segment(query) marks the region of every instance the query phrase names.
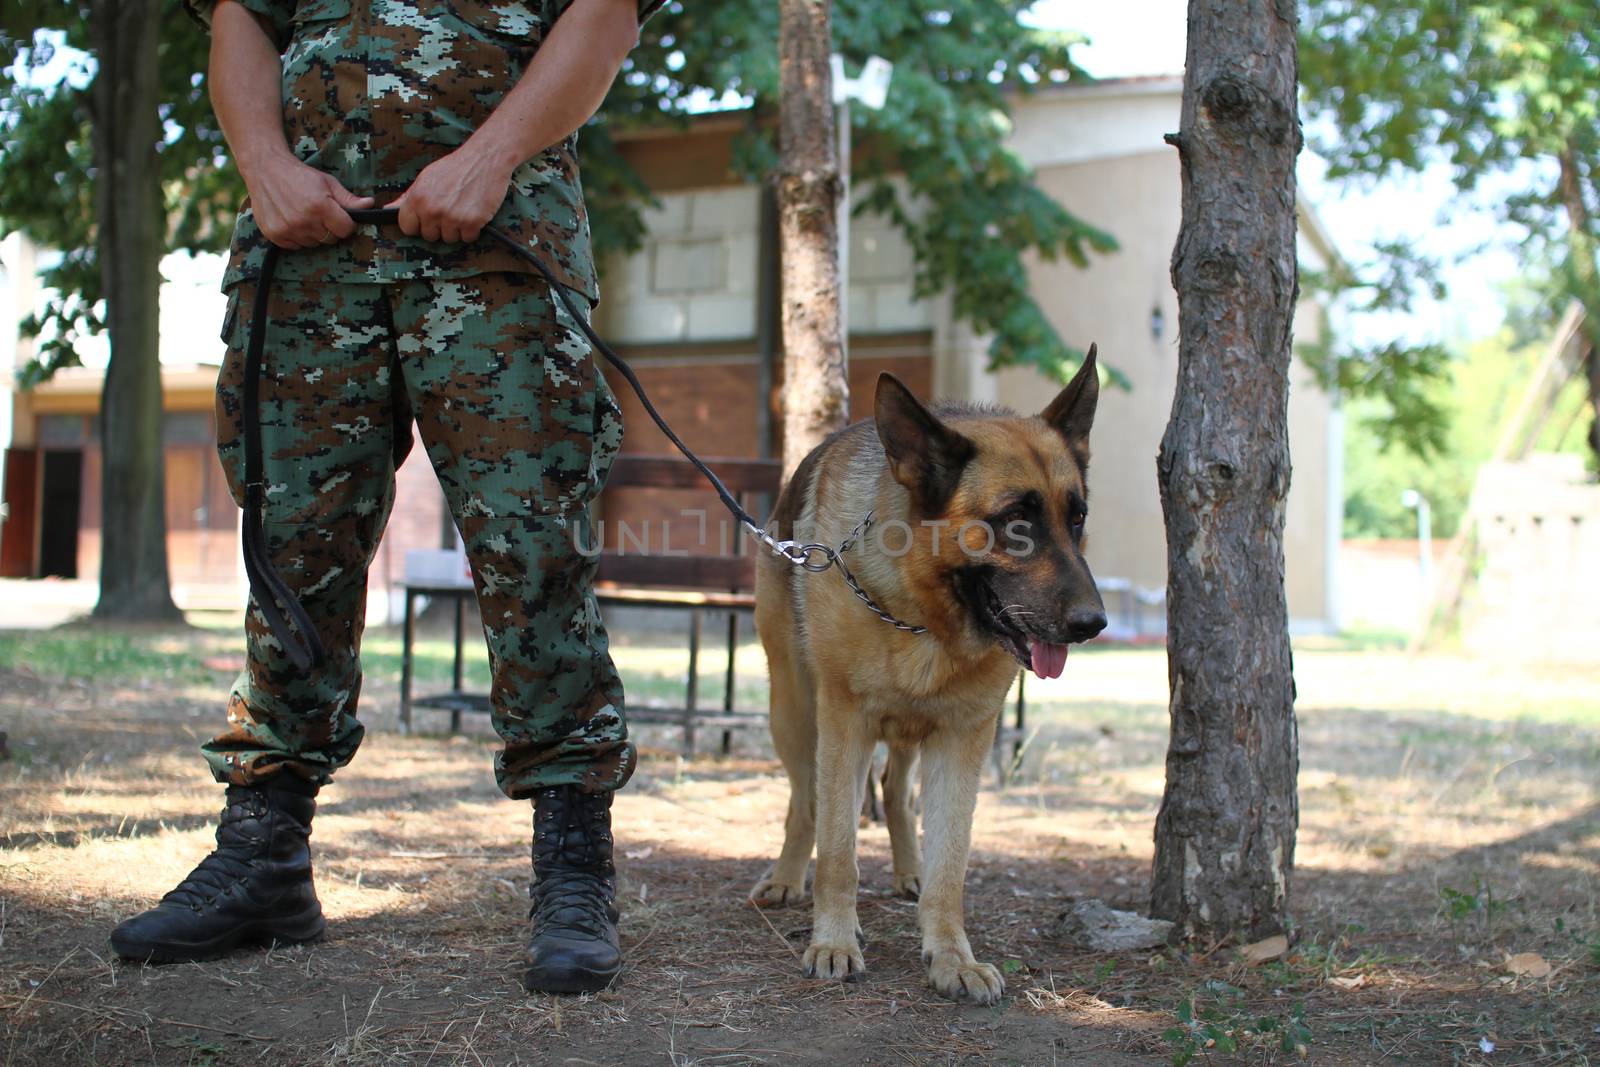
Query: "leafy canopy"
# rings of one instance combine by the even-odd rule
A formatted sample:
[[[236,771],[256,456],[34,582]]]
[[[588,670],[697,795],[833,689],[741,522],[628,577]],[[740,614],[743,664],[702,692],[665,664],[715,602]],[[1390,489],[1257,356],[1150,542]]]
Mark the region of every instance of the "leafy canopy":
[[[103,296],[96,254],[95,184],[100,177],[92,156],[92,63],[81,55],[90,48],[88,5],[50,0],[9,0],[0,13],[0,175],[0,233],[19,228],[45,247],[62,250],[61,259],[42,269],[42,284],[60,294],[40,315],[23,322],[24,332],[42,337],[34,364],[18,369],[24,385],[46,378],[60,367],[78,364],[77,340],[105,328],[96,310]],[[167,250],[212,251],[226,248],[242,186],[228,158],[222,134],[211,111],[202,76],[208,43],[183,14],[181,0],[166,0],[164,16],[174,30],[161,38],[160,87],[165,136],[159,155],[167,218]],[[75,57],[65,79],[42,82],[37,73],[57,58],[59,42]]]
[[[980,334],[992,336],[991,365],[1031,364],[1061,378],[1074,371],[1080,353],[1063,345],[1028,292],[1024,255],[1086,263],[1090,253],[1115,249],[1113,237],[1078,218],[1037,189],[1024,163],[1005,148],[1011,94],[1083,76],[1068,54],[1079,37],[1024,27],[1017,18],[1032,0],[904,0],[890,5],[864,0],[836,0],[834,35],[852,73],[872,53],[895,62],[894,82],[883,111],[856,110],[856,180],[866,195],[861,210],[885,214],[905,233],[916,254],[916,289],[922,296],[949,289],[957,312]],[[720,3],[676,3],[651,20],[598,117],[583,133],[582,159],[598,257],[639,245],[649,189],[618,150],[615,134],[628,129],[687,123],[695,105],[732,94],[748,102],[750,122],[737,147],[736,168],[748,181],[764,180],[776,167],[777,5],[767,0],[732,0]],[[101,291],[94,256],[94,184],[88,91],[69,82],[43,87],[9,74],[0,78],[0,227],[23,228],[47,246],[70,250],[44,281],[64,295],[32,328],[46,328],[34,379],[75,361],[74,338],[103,326],[93,312]],[[204,77],[206,38],[168,0],[161,67],[167,139],[160,150],[169,213],[168,250],[224,249],[242,188],[208,104]],[[61,31],[72,48],[88,49],[87,10],[82,4],[29,0],[6,5],[0,20],[0,60],[10,68],[24,52],[36,67],[51,58],[41,30]],[[91,64],[77,81],[94,76]]]
[[[1502,217],[1525,231],[1524,253],[1531,260],[1550,264],[1547,298],[1558,307],[1573,298],[1585,304],[1594,338],[1600,339],[1600,296],[1595,255],[1600,236],[1600,23],[1592,0],[1323,0],[1302,5],[1301,73],[1314,148],[1330,162],[1330,177],[1379,176],[1395,171],[1416,171],[1440,159],[1451,165],[1457,188],[1467,192],[1488,176],[1510,175],[1524,190],[1505,200]],[[1419,418],[1415,384],[1391,396],[1381,383],[1436,375],[1443,363],[1437,346],[1415,351],[1392,345],[1390,350],[1357,355],[1352,375],[1373,377],[1399,420]],[[1438,287],[1435,279],[1406,248],[1390,245],[1373,277],[1357,280],[1366,294],[1388,292],[1388,299],[1405,301],[1412,286]]]

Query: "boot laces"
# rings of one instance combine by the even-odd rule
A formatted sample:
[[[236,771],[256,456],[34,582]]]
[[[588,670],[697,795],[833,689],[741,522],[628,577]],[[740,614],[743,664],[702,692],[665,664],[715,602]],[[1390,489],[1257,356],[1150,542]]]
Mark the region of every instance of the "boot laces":
[[[261,838],[244,833],[238,824],[250,819],[263,818],[269,813],[264,798],[258,793],[252,793],[244,798],[230,802],[223,812],[217,835],[217,848],[210,854],[177,886],[162,898],[162,902],[186,906],[197,910],[251,873],[254,868],[253,857],[264,842]]]
[[[560,819],[554,851],[536,865],[537,879],[531,889],[532,904],[530,915],[541,931],[574,929],[593,937],[604,937],[617,920],[613,904],[614,888],[610,875],[602,871],[595,855],[591,837],[598,829],[584,827],[569,817]],[[580,831],[575,842],[569,835],[572,830]]]
[[[559,875],[543,876],[532,891],[533,905],[529,913],[541,931],[576,930],[596,938],[605,936],[614,922],[608,890],[600,877],[590,872],[563,872]]]

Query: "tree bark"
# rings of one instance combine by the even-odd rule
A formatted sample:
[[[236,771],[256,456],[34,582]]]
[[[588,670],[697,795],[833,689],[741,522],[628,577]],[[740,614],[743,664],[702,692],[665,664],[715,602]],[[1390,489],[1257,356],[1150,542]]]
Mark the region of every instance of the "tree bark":
[[[1191,934],[1262,936],[1283,931],[1297,824],[1297,734],[1284,579],[1283,526],[1290,471],[1287,429],[1287,394],[1293,312],[1298,294],[1294,165],[1300,142],[1297,114],[1296,4],[1291,0],[1190,0],[1181,133],[1168,138],[1180,149],[1184,222],[1173,254],[1172,275],[1179,296],[1181,337],[1176,394],[1157,462],[1168,547],[1168,642],[1171,727],[1165,793],[1157,821],[1151,910]]]
[[[156,150],[163,132],[159,117],[158,46],[162,12],[159,0],[92,0],[92,27],[98,70],[93,87],[95,160],[98,169],[96,250],[106,298],[111,355],[102,394],[101,443],[103,458],[101,584],[95,616],[125,619],[181,618],[171,598],[166,543],[158,309],[164,218]]]
[[[789,473],[825,436],[845,424],[849,411],[846,360],[840,314],[837,217],[842,188],[836,153],[831,74],[830,0],[780,0],[780,165],[777,183],[782,251],[782,327],[784,363],[781,397],[783,464]]]

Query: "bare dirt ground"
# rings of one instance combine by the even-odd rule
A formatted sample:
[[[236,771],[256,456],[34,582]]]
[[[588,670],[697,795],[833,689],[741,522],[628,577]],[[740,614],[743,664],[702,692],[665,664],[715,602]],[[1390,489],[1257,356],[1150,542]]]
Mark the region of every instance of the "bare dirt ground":
[[[743,898],[779,845],[786,786],[761,737],[745,738],[732,758],[677,759],[675,733],[645,730],[646,761],[616,806],[627,968],[611,991],[582,999],[529,996],[518,985],[527,904],[529,811],[495,792],[489,770],[493,744],[481,722],[459,737],[394,733],[393,635],[373,635],[366,700],[372,730],[356,762],[324,793],[313,840],[330,932],[325,943],[196,965],[144,969],[114,961],[104,940],[111,926],[174,885],[205,852],[220,799],[194,749],[219,723],[236,641],[227,625],[206,632],[68,630],[0,633],[0,724],[11,756],[0,762],[0,1063],[33,1064],[769,1064],[1160,1064],[1194,1053],[1198,1063],[1590,1064],[1600,1051],[1600,670],[1528,666],[1335,646],[1298,648],[1302,822],[1294,887],[1295,939],[1285,958],[1251,967],[1229,943],[1111,956],[1075,947],[1053,934],[1056,918],[1073,898],[1096,897],[1129,910],[1144,907],[1166,740],[1164,655],[1157,649],[1076,652],[1061,682],[1033,687],[1032,734],[1015,784],[1001,792],[990,777],[980,801],[968,893],[969,931],[978,954],[1007,972],[1007,998],[994,1010],[951,1005],[924,988],[913,905],[890,897],[886,832],[877,825],[862,830],[862,921],[869,939],[867,977],[849,986],[804,980],[798,970],[809,917],[804,909],[758,913]],[[643,698],[671,689],[682,664],[666,638],[619,650],[625,678]],[[437,640],[423,649],[436,678],[446,655]],[[746,648],[747,678],[760,678],[759,651]]]

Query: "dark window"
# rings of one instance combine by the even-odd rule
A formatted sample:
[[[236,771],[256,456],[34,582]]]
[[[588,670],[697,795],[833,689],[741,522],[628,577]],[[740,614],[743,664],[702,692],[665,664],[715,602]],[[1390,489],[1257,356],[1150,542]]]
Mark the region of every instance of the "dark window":
[[[167,413],[164,418],[163,433],[164,445],[208,445],[212,443],[210,420],[206,413]]]
[[[39,442],[42,447],[49,449],[65,449],[80,448],[84,445],[86,438],[85,418],[81,415],[44,415],[39,418]]]

